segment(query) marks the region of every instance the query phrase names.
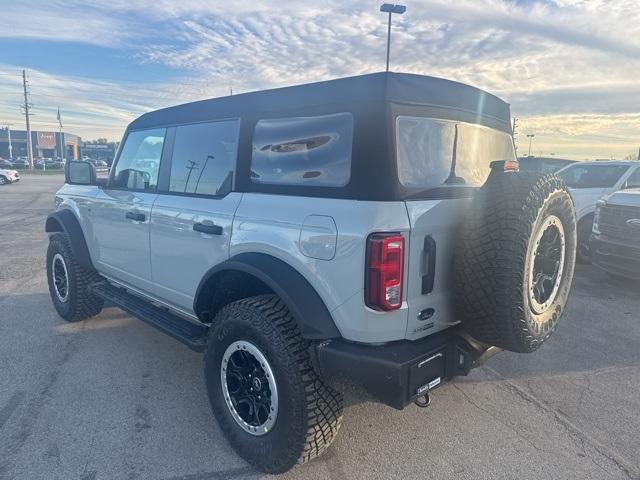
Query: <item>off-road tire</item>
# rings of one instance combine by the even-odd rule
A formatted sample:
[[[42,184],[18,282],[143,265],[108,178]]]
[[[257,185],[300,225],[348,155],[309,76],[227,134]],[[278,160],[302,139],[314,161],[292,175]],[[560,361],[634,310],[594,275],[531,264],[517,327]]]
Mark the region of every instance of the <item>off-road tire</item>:
[[[328,448],[336,436],[341,425],[343,405],[342,395],[324,383],[319,377],[312,364],[309,351],[311,343],[302,337],[295,321],[285,304],[275,295],[261,295],[230,303],[215,316],[204,360],[206,385],[213,412],[222,430],[239,455],[256,468],[267,473],[283,473],[297,464],[304,463],[318,456]],[[225,349],[235,341],[248,341],[257,347],[267,359],[271,366],[278,390],[279,406],[275,423],[269,432],[261,436],[256,436],[246,432],[238,425],[224,399],[221,381],[221,364]]]
[[[5,177],[1,175],[0,176],[0,185],[11,184],[11,182]]]
[[[66,233],[56,233],[50,236],[46,259],[48,284],[51,298],[57,313],[68,322],[77,322],[94,316],[100,313],[104,304],[104,300],[90,293],[89,286],[102,279],[95,270],[89,270],[79,265],[74,257]],[[64,260],[68,277],[68,298],[64,302],[59,299],[55,289],[52,272],[53,259],[56,254],[60,254]]]
[[[462,226],[454,263],[454,270],[457,314],[467,332],[481,342],[508,350],[524,353],[534,351],[553,333],[565,308],[572,282],[575,264],[577,232],[574,206],[565,183],[558,176],[524,172],[492,172],[487,181],[478,191],[471,204],[469,213]],[[562,275],[555,296],[547,309],[539,314],[533,310],[528,289],[531,259],[536,250],[534,238],[552,214],[560,219],[564,232],[565,252]]]

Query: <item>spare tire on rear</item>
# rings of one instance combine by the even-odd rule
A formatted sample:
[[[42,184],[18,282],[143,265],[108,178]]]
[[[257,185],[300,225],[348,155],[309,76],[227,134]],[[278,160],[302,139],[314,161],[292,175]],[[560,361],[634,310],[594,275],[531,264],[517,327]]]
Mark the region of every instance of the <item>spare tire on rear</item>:
[[[487,181],[476,193],[460,232],[454,267],[457,312],[465,330],[478,341],[516,352],[533,352],[553,333],[565,308],[573,278],[576,252],[576,221],[574,205],[564,182],[557,175],[505,171],[500,163],[493,168]]]

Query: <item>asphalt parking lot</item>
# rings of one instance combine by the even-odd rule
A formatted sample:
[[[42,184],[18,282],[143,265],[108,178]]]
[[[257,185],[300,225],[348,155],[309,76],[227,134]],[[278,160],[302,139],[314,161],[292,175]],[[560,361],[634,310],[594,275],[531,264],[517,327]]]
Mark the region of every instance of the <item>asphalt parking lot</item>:
[[[48,295],[44,264],[47,241],[43,220],[53,206],[53,193],[62,182],[62,176],[25,176],[19,184],[0,187],[0,479],[136,479],[187,480],[264,478],[233,453],[211,415],[203,381],[201,356],[114,307],[105,310],[96,319],[69,325],[56,315]],[[412,406],[400,412],[369,402],[361,402],[349,391],[342,430],[330,451],[319,459],[286,474],[282,478],[527,479],[640,479],[640,284],[617,283],[590,266],[579,266],[568,310],[557,334],[539,351],[530,355],[501,353],[470,375],[443,386],[433,396],[432,406],[425,410]]]

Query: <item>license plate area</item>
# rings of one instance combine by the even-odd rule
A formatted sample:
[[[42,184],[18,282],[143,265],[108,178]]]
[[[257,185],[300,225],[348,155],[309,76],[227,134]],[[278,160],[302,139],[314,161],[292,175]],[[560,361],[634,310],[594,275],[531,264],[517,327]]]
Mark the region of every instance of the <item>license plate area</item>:
[[[446,352],[444,349],[426,356],[414,364],[410,367],[409,382],[409,397],[413,398],[417,396],[422,395],[440,385],[445,380]]]

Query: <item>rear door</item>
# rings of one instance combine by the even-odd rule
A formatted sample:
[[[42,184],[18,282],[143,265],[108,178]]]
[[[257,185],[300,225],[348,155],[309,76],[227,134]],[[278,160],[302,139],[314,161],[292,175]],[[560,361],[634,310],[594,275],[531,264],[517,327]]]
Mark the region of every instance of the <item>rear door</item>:
[[[94,230],[93,241],[97,257],[97,269],[102,273],[122,283],[147,293],[152,292],[152,285],[149,246],[149,224],[152,206],[157,196],[156,192],[161,158],[163,151],[166,129],[161,128],[129,132],[125,140],[107,187],[101,189],[94,201],[92,219]]]
[[[200,123],[178,126],[171,130],[171,162],[165,173],[164,167],[158,196],[153,208],[150,231],[151,259],[155,295],[185,313],[192,313],[193,301],[198,284],[209,269],[228,258],[234,215],[243,194],[232,191],[238,145],[239,119]]]

